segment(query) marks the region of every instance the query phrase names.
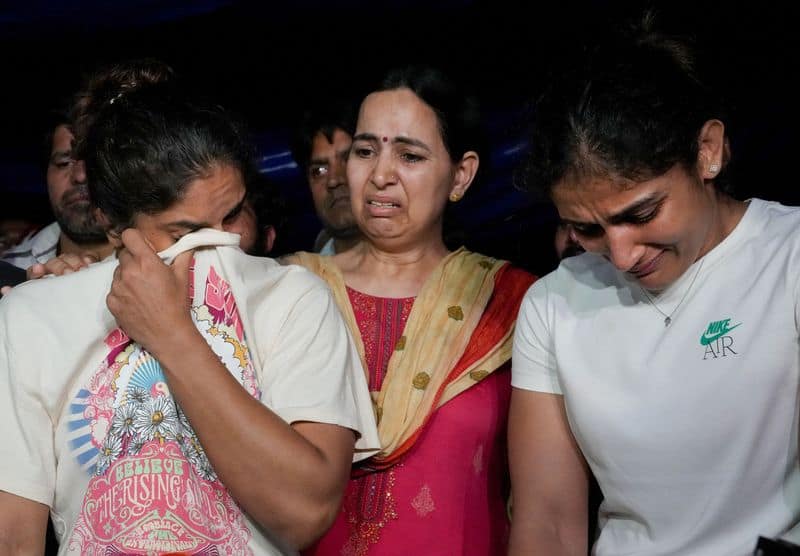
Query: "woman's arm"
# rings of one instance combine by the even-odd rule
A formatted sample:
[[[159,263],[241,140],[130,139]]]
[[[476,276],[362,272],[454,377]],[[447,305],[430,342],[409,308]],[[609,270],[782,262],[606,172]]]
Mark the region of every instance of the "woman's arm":
[[[546,554],[550,556],[587,556],[588,494],[589,471],[569,428],[562,396],[513,388],[509,418],[509,459],[511,475],[513,504],[509,555]]]
[[[47,520],[49,508],[43,504],[2,491],[0,491],[0,555],[7,556],[44,554]]]
[[[335,425],[307,422],[296,423],[290,426],[247,392],[226,369],[195,329],[172,335],[172,348],[154,354],[163,366],[170,389],[187,416],[220,479],[244,509],[258,522],[294,546],[303,547],[317,539],[331,524],[338,510],[342,493],[348,478],[352,460],[355,437],[351,430]]]
[[[350,429],[334,425],[300,421],[291,426],[248,393],[226,369],[193,324],[187,302],[189,252],[179,256],[170,268],[164,264],[136,231],[127,230],[122,237],[127,249],[119,254],[120,263],[107,302],[119,325],[157,359],[164,369],[170,390],[187,416],[220,479],[248,514],[267,529],[294,546],[302,547],[311,543],[325,531],[335,517],[351,465],[355,436]]]

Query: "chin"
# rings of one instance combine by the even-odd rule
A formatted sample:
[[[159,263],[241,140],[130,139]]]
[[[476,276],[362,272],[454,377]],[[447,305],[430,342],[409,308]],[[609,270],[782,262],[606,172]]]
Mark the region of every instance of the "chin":
[[[648,290],[655,291],[662,291],[668,287],[677,280],[677,277],[666,276],[662,271],[657,270],[641,278],[635,278],[640,286]]]

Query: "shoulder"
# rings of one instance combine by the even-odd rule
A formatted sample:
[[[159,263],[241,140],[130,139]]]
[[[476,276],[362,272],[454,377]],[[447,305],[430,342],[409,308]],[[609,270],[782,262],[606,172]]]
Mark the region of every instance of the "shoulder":
[[[236,258],[235,265],[239,274],[247,283],[249,288],[279,292],[283,295],[290,291],[299,294],[308,291],[326,288],[325,284],[314,271],[314,259],[321,259],[318,255],[311,253],[299,252],[284,256],[278,259],[248,255],[237,249],[230,249],[230,255]]]
[[[57,222],[53,222],[40,230],[30,237],[27,244],[27,249],[31,251],[34,256],[40,256],[46,254],[46,252],[52,250],[52,257],[56,254],[55,249],[57,246],[61,233],[60,227]]]
[[[759,199],[751,199],[747,212],[752,212],[752,219],[755,226],[762,227],[766,230],[770,230],[779,233],[783,231],[793,231],[800,228],[800,207],[789,206],[773,201],[766,201]]]
[[[616,268],[601,256],[591,253],[584,253],[563,260],[556,269],[535,281],[526,293],[525,300],[526,304],[546,305],[570,312],[579,311],[588,305],[595,306],[602,306],[619,302],[620,290],[628,290],[629,286]]]
[[[110,286],[113,275],[113,271],[117,264],[116,259],[109,259],[92,265],[88,268],[77,272],[61,276],[47,276],[39,279],[26,281],[13,288],[0,302],[0,319],[17,327],[27,324],[34,327],[46,327],[56,329],[63,323],[65,327],[81,326],[90,322],[101,322],[108,313],[105,303],[105,298]]]
[[[275,259],[282,265],[296,265],[308,268],[312,268],[324,264],[322,256],[317,253],[302,251],[298,251],[296,252],[287,254]]]
[[[750,266],[757,264],[780,264],[785,261],[791,264],[800,264],[800,207],[787,206],[776,202],[752,199],[744,216],[730,237],[734,236],[732,243],[737,246],[736,253],[747,259]]]
[[[9,262],[17,267],[26,268],[37,262],[43,262],[55,256],[57,246],[61,231],[57,223],[54,222],[36,232],[31,234],[18,244],[5,251],[2,256],[2,260]]]

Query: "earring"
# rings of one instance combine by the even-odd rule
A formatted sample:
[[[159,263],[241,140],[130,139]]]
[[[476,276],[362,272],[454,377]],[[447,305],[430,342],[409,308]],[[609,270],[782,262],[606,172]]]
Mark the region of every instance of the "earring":
[[[711,164],[708,169],[711,173],[715,174],[720,170],[720,166],[717,164]]]
[[[454,192],[450,194],[449,199],[452,202],[458,202],[461,198],[462,197],[461,194]]]

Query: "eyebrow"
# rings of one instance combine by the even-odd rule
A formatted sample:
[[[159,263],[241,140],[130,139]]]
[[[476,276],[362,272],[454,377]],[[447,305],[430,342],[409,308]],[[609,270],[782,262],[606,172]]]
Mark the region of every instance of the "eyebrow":
[[[430,152],[431,149],[428,145],[421,141],[413,138],[399,136],[392,139],[392,144],[405,144],[420,147]],[[362,133],[354,136],[352,141],[363,140],[374,142],[378,142],[378,138],[376,135],[369,133]]]
[[[607,218],[608,223],[612,225],[618,225],[627,222],[636,214],[645,209],[649,208],[653,205],[661,202],[666,195],[661,192],[654,192],[639,200],[633,202],[633,203]],[[566,224],[576,226],[597,225],[591,221],[590,223],[572,220],[562,217],[561,221]]]
[[[50,156],[50,160],[51,162],[63,157],[72,157],[72,153],[71,149],[66,151],[56,151],[52,152]]]
[[[649,208],[663,199],[665,195],[660,192],[654,192],[635,202],[621,210],[615,214],[608,217],[608,222],[613,225],[617,225],[628,221],[638,213],[645,209]]]
[[[314,165],[327,165],[329,161],[329,157],[313,157],[309,159],[309,166]],[[351,146],[347,148],[334,151],[334,156],[339,158],[346,157],[351,150]]]

